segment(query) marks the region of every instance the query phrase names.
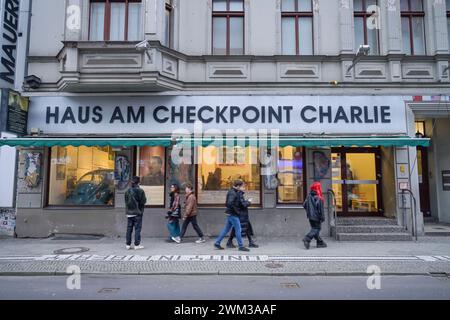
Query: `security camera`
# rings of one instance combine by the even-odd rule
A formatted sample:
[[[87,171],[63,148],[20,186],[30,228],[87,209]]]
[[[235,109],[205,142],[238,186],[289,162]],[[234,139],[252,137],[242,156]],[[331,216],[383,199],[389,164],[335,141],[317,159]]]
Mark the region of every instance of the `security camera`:
[[[150,44],[147,40],[143,40],[145,41],[142,41],[135,45],[135,48],[139,51],[144,51],[150,49]]]
[[[30,87],[30,88],[35,89],[39,88],[41,84],[42,80],[38,77],[34,75],[29,75],[25,77],[24,78],[24,83]]]
[[[368,45],[360,45],[357,53],[357,56],[363,56],[361,55],[367,56],[370,52],[370,46]]]

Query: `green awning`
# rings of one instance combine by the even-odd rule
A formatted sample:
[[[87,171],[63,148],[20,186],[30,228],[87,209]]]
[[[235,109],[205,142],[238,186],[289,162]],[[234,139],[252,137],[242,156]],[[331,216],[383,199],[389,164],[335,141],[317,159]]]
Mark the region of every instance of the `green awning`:
[[[400,137],[330,137],[310,138],[291,136],[289,137],[283,136],[278,139],[278,146],[283,147],[289,146],[298,147],[362,147],[369,146],[374,147],[383,146],[387,147],[392,146],[398,147],[407,146],[415,147],[420,146],[428,147],[430,143],[430,138],[413,138],[404,136]],[[180,143],[190,144],[192,146],[201,146],[205,147],[210,146],[225,146],[229,145],[240,146],[264,146],[271,147],[272,144],[271,140],[260,140],[256,138],[239,138],[235,137],[230,139],[194,139],[192,138],[176,140]]]
[[[162,146],[167,147],[171,145],[172,141],[170,138],[65,138],[31,137],[26,138],[8,138],[0,139],[0,146],[9,146],[32,147],[41,147],[64,146],[72,146],[76,147],[81,146],[102,146],[121,147],[144,146]]]
[[[62,138],[36,137],[28,137],[26,138],[6,138],[0,139],[0,146],[41,147],[64,146],[102,146],[121,147],[144,146],[161,146],[168,147],[176,143],[171,138],[167,137],[143,138]],[[278,146],[283,147],[287,146],[300,147],[350,147],[355,146],[359,147],[370,146],[397,146],[395,147],[409,146],[413,147],[420,146],[429,147],[430,138],[413,138],[405,136],[387,137],[317,137],[311,138],[291,136],[281,136],[278,141]],[[229,139],[226,138],[217,140],[206,138],[202,139],[192,138],[177,139],[177,144],[182,144],[186,143],[192,146],[225,146],[230,145],[243,146],[263,146],[272,147],[271,140],[259,140],[258,138],[238,137]]]

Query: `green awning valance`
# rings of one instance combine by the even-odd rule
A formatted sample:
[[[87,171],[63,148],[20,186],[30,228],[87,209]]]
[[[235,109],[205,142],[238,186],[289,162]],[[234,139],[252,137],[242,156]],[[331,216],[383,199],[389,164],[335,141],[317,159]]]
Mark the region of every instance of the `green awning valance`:
[[[324,137],[316,138],[294,137],[296,136],[286,137],[284,136],[279,138],[278,142],[278,146],[283,147],[289,146],[298,147],[361,147],[369,146],[373,147],[382,146],[397,146],[395,147],[409,146],[413,147],[420,146],[428,147],[431,139],[427,138],[395,137]],[[212,139],[195,139],[190,138],[178,140],[178,143],[186,143],[192,146],[224,146],[228,145],[245,146],[264,146],[271,147],[272,145],[271,140],[262,141],[255,138],[243,138],[221,139],[214,140]]]
[[[81,146],[102,146],[121,147],[144,146],[163,146],[167,147],[171,145],[171,138],[59,138],[29,137],[27,138],[12,138],[0,139],[0,146],[9,146],[32,147],[41,147],[64,146],[72,146],[76,147]]]
[[[121,147],[144,146],[160,146],[169,147],[175,142],[170,138],[166,137],[152,138],[68,138],[29,137],[25,138],[8,138],[0,139],[0,146],[41,147],[64,146],[102,146]],[[409,146],[413,147],[420,146],[428,147],[431,139],[425,138],[413,138],[404,136],[392,137],[320,137],[311,138],[290,136],[290,137],[283,136],[277,141],[280,147],[290,146],[297,147],[350,147],[355,146],[359,147],[370,146],[397,146],[395,147]],[[218,140],[189,138],[181,139],[177,139],[177,143],[186,143],[192,146],[224,146],[228,145],[247,146],[266,146],[271,147],[271,140],[259,140],[256,138],[241,138],[223,139]]]

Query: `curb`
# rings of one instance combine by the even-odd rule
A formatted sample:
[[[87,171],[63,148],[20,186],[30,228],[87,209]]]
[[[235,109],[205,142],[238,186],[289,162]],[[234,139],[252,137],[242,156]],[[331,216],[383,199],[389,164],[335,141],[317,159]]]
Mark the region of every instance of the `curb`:
[[[302,276],[306,277],[319,276],[324,276],[337,277],[341,276],[345,277],[349,276],[362,277],[367,277],[368,273],[358,272],[350,273],[352,272],[318,272],[314,273],[308,272],[303,273],[301,272],[295,272],[291,273],[287,272],[282,272],[278,273],[272,272],[265,272],[235,273],[231,272],[227,273],[220,272],[214,271],[216,272],[97,272],[82,272],[81,275],[110,275],[133,276],[150,276],[154,275],[159,276],[169,275],[178,276],[249,276],[253,277],[256,276],[272,276],[276,277],[291,276]],[[64,272],[56,271],[54,272],[0,272],[0,277],[15,276],[67,276],[71,275]],[[431,272],[410,272],[404,273],[386,272],[379,275],[384,276],[426,276],[437,277]],[[450,277],[450,273],[445,275],[442,273],[441,277]]]

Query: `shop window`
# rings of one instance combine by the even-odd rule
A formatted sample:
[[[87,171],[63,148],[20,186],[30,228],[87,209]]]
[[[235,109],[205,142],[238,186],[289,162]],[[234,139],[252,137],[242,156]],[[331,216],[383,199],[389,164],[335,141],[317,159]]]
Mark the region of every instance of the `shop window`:
[[[370,49],[370,54],[375,55],[379,55],[379,33],[377,28],[370,29],[367,25],[369,19],[374,18],[374,14],[378,14],[374,11],[368,11],[373,6],[378,6],[378,0],[354,0],[354,16],[355,38],[355,51],[356,53],[360,45],[369,45],[371,50]]]
[[[138,161],[137,169],[138,169],[137,175],[141,177],[141,188],[145,191],[147,199],[147,205],[152,206],[164,206],[165,192],[165,148],[161,146],[155,147],[142,147],[138,148],[138,153],[137,157]]]
[[[70,147],[51,147],[51,154],[49,190],[48,204],[60,206],[114,206],[114,153],[110,147]]]
[[[312,0],[282,0],[282,53],[285,55],[313,55],[313,19]]]
[[[303,148],[287,146],[279,149],[278,164],[278,185],[277,192],[279,204],[303,204],[304,200],[304,187],[305,183],[304,178],[304,153]]]
[[[185,185],[190,184],[195,185],[195,172],[194,174],[195,168],[193,158],[193,149],[189,150],[191,151],[190,155],[183,155],[183,148],[179,152],[175,149],[176,157],[172,157],[172,152],[170,152],[169,160],[168,164],[169,166],[168,170],[169,180],[169,185],[175,184],[180,187],[180,193],[184,193]]]
[[[222,55],[240,55],[244,54],[244,0],[213,0],[212,27],[213,28],[212,33],[213,54]]]
[[[426,136],[425,131],[425,122],[423,121],[416,121],[415,124],[416,132],[415,134],[417,138],[422,138]]]
[[[423,0],[400,0],[401,8],[401,19],[402,29],[403,49],[405,54],[412,55],[425,55],[425,34],[424,19],[425,15],[423,7]]]
[[[258,148],[252,147],[229,147],[219,148],[212,146],[207,147],[200,147],[198,151],[198,157],[199,161],[198,168],[198,203],[204,205],[214,205],[225,206],[226,196],[227,192],[231,187],[234,180],[241,179],[245,182],[246,188],[246,196],[252,199],[252,204],[257,205],[261,204],[261,196],[260,187],[261,175],[259,161]]]
[[[141,39],[141,31],[142,27],[141,10],[142,5],[140,0],[91,0],[90,9],[89,39],[93,41],[137,41]]]

